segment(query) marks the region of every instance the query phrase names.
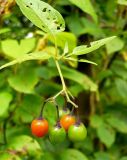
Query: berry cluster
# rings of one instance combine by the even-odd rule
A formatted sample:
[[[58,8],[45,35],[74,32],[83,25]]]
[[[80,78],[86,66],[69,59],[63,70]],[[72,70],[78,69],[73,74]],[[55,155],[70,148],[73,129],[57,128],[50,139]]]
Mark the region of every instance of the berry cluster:
[[[68,135],[68,137],[71,141],[76,142],[81,141],[85,139],[87,135],[87,131],[85,126],[84,125],[79,119],[77,120],[75,115],[74,117],[73,113],[68,109],[66,109],[58,110],[58,106],[57,108],[58,112],[58,120],[55,126],[49,128],[49,124],[47,120],[44,118],[40,117],[36,119],[33,120],[31,124],[31,128],[32,134],[38,137],[43,137],[47,134],[49,134],[49,138],[50,140],[53,144],[58,143],[59,143],[63,142],[66,138]]]

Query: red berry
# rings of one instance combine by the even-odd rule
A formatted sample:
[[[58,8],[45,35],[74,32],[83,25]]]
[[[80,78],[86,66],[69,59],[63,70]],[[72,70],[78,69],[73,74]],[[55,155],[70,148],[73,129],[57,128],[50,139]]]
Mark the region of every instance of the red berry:
[[[65,115],[61,118],[60,123],[63,128],[67,131],[71,125],[75,124],[76,120],[75,117],[69,114],[68,114],[66,115]]]
[[[48,121],[47,120],[42,118],[43,119],[37,119],[33,120],[31,124],[31,128],[32,134],[38,137],[41,137],[45,136],[48,132],[49,124],[48,126]]]

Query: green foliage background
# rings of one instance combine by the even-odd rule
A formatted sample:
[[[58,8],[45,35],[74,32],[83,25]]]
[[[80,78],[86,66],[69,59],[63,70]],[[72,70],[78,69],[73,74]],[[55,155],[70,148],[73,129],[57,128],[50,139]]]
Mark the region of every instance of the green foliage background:
[[[62,160],[127,160],[127,29],[127,1],[125,0],[69,0],[48,0],[47,2],[62,14],[66,23],[66,32],[59,33],[56,38],[60,52],[64,47],[67,40],[70,53],[78,45],[90,45],[90,42],[115,35],[117,37],[103,47],[89,54],[81,55],[77,58],[84,58],[99,64],[95,66],[91,64],[74,62],[74,61],[65,60],[65,63],[61,63],[62,72],[66,81],[68,88],[76,98],[76,102],[79,106],[78,111],[82,120],[87,127],[88,135],[85,141],[78,143],[73,143],[68,140],[61,145],[52,145],[47,137],[41,139],[37,139],[31,135],[30,126],[32,119],[38,116],[42,102],[47,98],[56,94],[62,88],[58,73],[53,60],[49,59],[48,61],[42,60],[32,61],[25,62],[21,64],[17,64],[9,68],[4,69],[0,71],[0,156],[0,160],[55,160],[55,159]],[[46,36],[25,17],[23,15],[18,7],[13,0],[11,0],[6,3],[0,1],[0,66],[14,59],[24,55],[33,51],[36,52],[43,51],[53,55],[55,51],[54,42],[51,36]],[[44,111],[44,115],[52,126],[56,120],[56,111],[54,106],[49,102]],[[60,106],[63,107],[63,100],[61,96],[57,100]],[[3,143],[7,140],[7,144]]]

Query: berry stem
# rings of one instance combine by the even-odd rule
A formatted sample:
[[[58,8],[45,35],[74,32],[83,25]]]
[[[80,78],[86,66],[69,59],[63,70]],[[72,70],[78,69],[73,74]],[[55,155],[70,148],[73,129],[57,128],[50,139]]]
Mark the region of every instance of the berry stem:
[[[57,115],[57,120],[58,122],[60,118],[59,115],[59,110],[58,105],[56,105]]]
[[[43,112],[46,102],[47,101],[45,101],[42,106],[41,109],[39,117],[40,118],[42,119],[43,117]]]
[[[70,113],[72,115],[73,115],[75,108],[72,104],[72,109]]]

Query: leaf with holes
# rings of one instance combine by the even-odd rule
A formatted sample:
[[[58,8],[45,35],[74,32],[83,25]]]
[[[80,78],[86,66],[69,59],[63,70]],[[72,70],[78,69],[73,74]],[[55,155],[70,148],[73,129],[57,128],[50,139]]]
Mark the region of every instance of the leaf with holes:
[[[117,37],[115,36],[110,37],[106,38],[96,41],[90,43],[90,47],[89,47],[86,45],[79,46],[74,49],[72,53],[68,54],[71,55],[81,55],[89,53],[95,50],[108,43],[114,39],[115,38]]]
[[[47,33],[51,33],[53,34],[59,32],[64,31],[65,27],[65,23],[63,18],[60,13],[53,8],[48,4],[42,1],[38,0],[16,0],[16,1],[24,15],[34,24],[38,27],[43,30],[43,32]]]

